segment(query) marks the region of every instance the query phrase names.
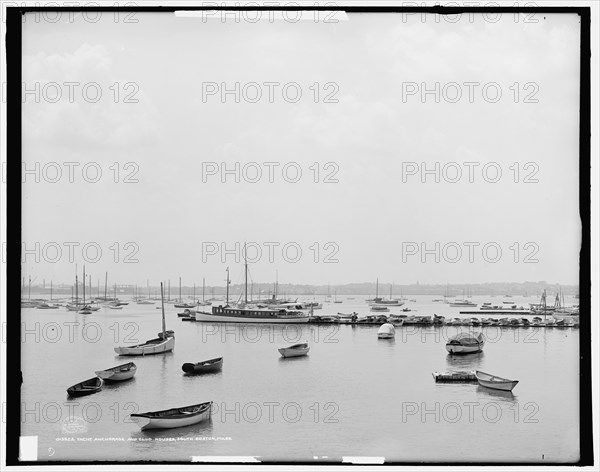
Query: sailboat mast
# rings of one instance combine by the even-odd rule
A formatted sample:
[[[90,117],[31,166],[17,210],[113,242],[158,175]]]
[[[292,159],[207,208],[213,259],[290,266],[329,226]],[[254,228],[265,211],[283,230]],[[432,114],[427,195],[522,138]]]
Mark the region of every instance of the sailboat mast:
[[[107,296],[107,280],[108,274],[109,273],[105,272],[105,292],[104,297],[106,302]]]
[[[181,283],[181,277],[179,277],[179,302],[180,304],[182,300]]]
[[[245,271],[245,304],[249,303],[248,302],[248,289],[247,291],[248,285],[247,277],[248,271],[247,259],[246,250],[246,242],[244,245],[244,251]]]
[[[378,298],[378,277],[376,280],[376,297],[374,298]]]
[[[205,301],[205,279],[203,276],[203,283],[202,298],[203,304]]]
[[[163,284],[161,281],[161,298],[162,318],[162,327],[163,339],[167,338],[166,337],[166,324],[165,319],[164,300],[163,288]]]
[[[29,281],[28,296],[29,302],[31,299],[31,276],[29,276]]]
[[[226,271],[227,275],[226,282],[226,306],[229,306],[229,268],[227,267]]]
[[[52,287],[53,289],[52,285],[52,281],[51,279],[50,288],[50,300],[52,300]]]
[[[83,304],[85,307],[85,287],[86,283],[85,278],[85,264],[83,267]]]

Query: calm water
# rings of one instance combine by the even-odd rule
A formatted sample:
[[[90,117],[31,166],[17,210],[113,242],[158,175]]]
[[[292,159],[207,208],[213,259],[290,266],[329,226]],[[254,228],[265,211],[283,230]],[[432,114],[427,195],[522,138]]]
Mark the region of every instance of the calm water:
[[[160,311],[153,305],[129,305],[118,311],[103,309],[88,316],[60,310],[22,309],[22,328],[29,331],[22,345],[24,383],[22,389],[23,436],[38,436],[38,460],[191,460],[193,456],[253,456],[272,461],[339,461],[346,456],[378,456],[390,461],[576,461],[579,454],[579,399],[578,374],[579,329],[493,328],[483,329],[488,340],[482,354],[451,358],[445,351],[445,340],[463,328],[397,327],[395,340],[377,340],[377,326],[318,326],[226,325],[180,322],[172,305],[167,305],[167,328],[176,331],[175,352],[164,355],[128,358],[115,356],[113,346],[138,343],[155,337],[161,326]],[[211,422],[179,429],[145,432],[126,420],[127,414],[187,405],[211,400],[215,403]],[[139,366],[134,380],[106,386],[98,394],[69,400],[65,388],[93,376],[96,371],[133,360]],[[486,389],[475,384],[435,384],[431,374],[435,371],[476,369],[520,380],[513,394]],[[223,372],[193,378],[183,375],[181,364],[224,356]],[[457,316],[460,309],[431,301],[432,296],[419,296],[416,303],[406,302],[417,314]],[[341,304],[326,304],[318,314],[355,311],[365,315],[368,311],[362,295]],[[281,359],[276,349],[300,341],[310,341],[311,349],[307,358]],[[476,299],[501,304],[499,297]],[[538,300],[514,299],[517,305]]]

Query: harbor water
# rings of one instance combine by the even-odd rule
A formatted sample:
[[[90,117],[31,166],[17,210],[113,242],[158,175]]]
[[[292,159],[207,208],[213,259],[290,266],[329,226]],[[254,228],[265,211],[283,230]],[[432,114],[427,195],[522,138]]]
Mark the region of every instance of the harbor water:
[[[256,325],[183,322],[176,314],[184,310],[165,304],[167,329],[175,330],[175,350],[171,353],[142,357],[118,357],[112,349],[119,345],[133,345],[155,337],[161,327],[160,301],[155,305],[138,305],[133,302],[119,310],[103,308],[89,316],[66,311],[64,307],[55,310],[21,309],[23,383],[21,389],[21,436],[37,436],[38,461],[188,461],[217,456],[251,457],[261,461],[335,462],[360,456],[384,458],[386,462],[573,462],[579,458],[579,328],[506,327],[397,326],[395,339],[377,340],[378,325]],[[178,429],[142,431],[127,418],[128,414],[185,406],[212,400],[212,421]],[[105,385],[100,392],[82,398],[68,398],[67,387],[95,376],[94,372],[131,361],[135,362],[138,370],[133,380]],[[435,383],[432,372],[479,370],[519,381],[512,393],[488,389],[473,383]],[[483,332],[487,342],[482,353],[451,357],[444,344],[459,331]],[[432,296],[419,296],[405,305],[414,311],[405,314],[458,316],[461,309],[430,301]],[[370,314],[363,296],[353,296],[339,304],[327,303],[316,314],[352,313]],[[185,376],[181,364],[223,356],[223,371],[200,376]],[[311,347],[308,356],[283,359],[276,349],[306,340]],[[527,300],[515,300],[515,305],[528,304]]]

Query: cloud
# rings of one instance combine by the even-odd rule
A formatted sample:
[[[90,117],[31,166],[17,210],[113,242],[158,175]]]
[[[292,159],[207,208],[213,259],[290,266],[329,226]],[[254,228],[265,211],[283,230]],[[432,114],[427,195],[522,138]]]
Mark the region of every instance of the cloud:
[[[84,43],[72,53],[51,53],[41,52],[23,57],[23,85],[24,89],[23,126],[24,140],[46,146],[52,143],[63,149],[78,150],[92,146],[97,150],[138,146],[150,146],[156,143],[158,112],[140,84],[121,80],[114,71],[112,57],[104,46]]]

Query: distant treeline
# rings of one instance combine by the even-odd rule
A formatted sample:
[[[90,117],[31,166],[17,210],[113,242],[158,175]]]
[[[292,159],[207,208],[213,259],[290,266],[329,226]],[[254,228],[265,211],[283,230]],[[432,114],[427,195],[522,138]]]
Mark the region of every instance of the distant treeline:
[[[565,296],[579,295],[579,285],[561,285],[540,281],[538,282],[466,284],[421,284],[417,283],[407,285],[393,284],[392,293],[394,297],[405,295],[430,295],[434,297],[454,297],[486,295],[499,296],[528,296],[541,295],[545,289],[550,297],[560,290]],[[324,297],[328,295],[341,297],[351,295],[374,295],[376,291],[376,284],[369,282],[336,285],[279,284],[277,288],[278,297],[297,295]],[[272,296],[275,288],[273,283],[254,283],[248,286],[248,293],[255,298]],[[225,295],[227,289],[223,286],[206,286],[204,293],[206,298]],[[53,286],[52,293],[56,296],[70,296],[73,289],[73,285],[62,284]],[[134,296],[136,285],[129,285],[117,284],[117,296]],[[50,285],[32,284],[30,293],[48,295],[50,291]],[[390,283],[379,282],[379,296],[388,297],[390,292]],[[231,284],[230,289],[230,295],[235,296],[244,291],[244,284]],[[104,296],[104,285],[93,286],[91,296]],[[183,297],[191,297],[194,292],[193,286],[182,286],[181,291]],[[137,286],[138,296],[143,297],[148,297],[148,288],[144,286]],[[170,298],[177,298],[179,294],[179,287],[172,284],[170,288]],[[150,297],[156,297],[160,295],[160,287],[150,285]],[[197,285],[195,289],[196,298],[202,298],[202,285]],[[113,296],[114,286],[110,284],[107,288],[107,296]],[[29,288],[26,284],[22,289],[22,295],[27,297]],[[165,296],[169,295],[165,286]]]

